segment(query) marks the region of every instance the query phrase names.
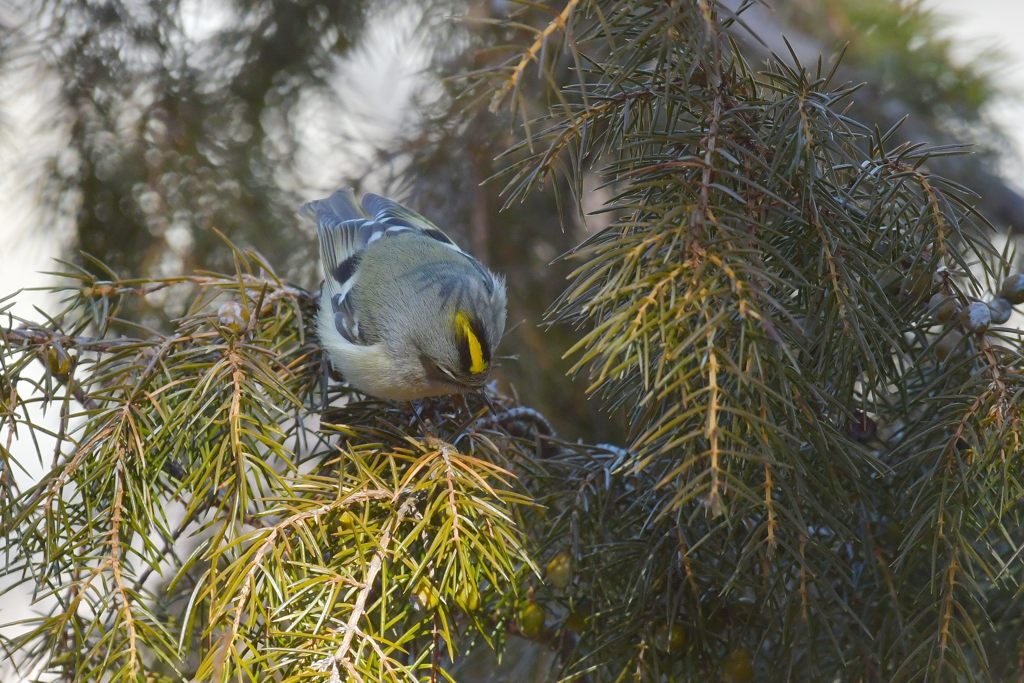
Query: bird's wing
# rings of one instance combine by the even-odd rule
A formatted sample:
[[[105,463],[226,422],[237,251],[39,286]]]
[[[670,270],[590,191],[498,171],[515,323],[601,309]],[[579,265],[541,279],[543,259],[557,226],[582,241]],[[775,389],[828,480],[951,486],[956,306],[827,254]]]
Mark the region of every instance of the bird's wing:
[[[347,190],[338,190],[328,198],[311,201],[302,206],[301,213],[313,219],[317,227],[322,266],[327,286],[334,289],[344,284],[350,277],[358,260],[358,255],[369,241],[374,229],[372,221],[367,221],[365,215],[357,208],[351,192]]]
[[[463,251],[441,229],[417,212],[391,199],[374,194],[368,193],[362,198],[362,209],[376,221],[390,226],[406,228],[414,230],[440,242],[458,251]]]
[[[360,335],[359,321],[348,296],[355,284],[357,269],[363,250],[374,241],[399,234],[413,232],[438,241],[454,250],[464,254],[444,232],[419,214],[389,199],[373,194],[364,195],[361,211],[356,205],[354,195],[348,190],[342,188],[327,198],[308,202],[300,211],[314,220],[317,228],[324,277],[323,292],[325,302],[329,302],[338,332],[349,342],[355,344],[369,343]]]
[[[352,302],[348,296],[356,281],[355,273],[365,246],[388,232],[392,227],[368,218],[358,209],[353,194],[348,190],[342,188],[327,198],[311,201],[302,206],[301,213],[311,218],[316,224],[319,241],[319,248],[324,277],[323,290],[323,307],[329,305],[333,315],[336,329],[349,342],[355,344],[365,344],[360,334],[359,322],[353,310]],[[324,310],[321,315],[329,314]]]
[[[400,231],[408,233],[409,228],[398,228],[369,218],[357,208],[351,192],[347,190],[338,190],[328,198],[309,202],[301,207],[301,212],[315,221],[318,234],[321,260],[326,288],[332,295],[350,290],[361,254],[367,245],[386,235]]]

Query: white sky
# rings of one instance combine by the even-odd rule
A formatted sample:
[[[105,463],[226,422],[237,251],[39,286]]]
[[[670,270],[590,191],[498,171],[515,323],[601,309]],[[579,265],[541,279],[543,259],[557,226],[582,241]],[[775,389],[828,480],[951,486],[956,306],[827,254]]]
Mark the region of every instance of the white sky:
[[[997,73],[997,79],[1007,94],[1007,99],[993,106],[990,114],[1005,130],[1013,134],[1014,150],[1006,164],[1015,171],[1006,175],[1019,191],[1024,191],[1024,183],[1020,173],[1024,166],[1024,128],[1020,125],[1024,117],[1024,40],[1020,39],[1024,26],[1024,0],[926,0],[925,4],[952,19],[949,32],[963,47],[963,53],[969,55],[981,48],[996,47],[1008,57],[1006,68]]]

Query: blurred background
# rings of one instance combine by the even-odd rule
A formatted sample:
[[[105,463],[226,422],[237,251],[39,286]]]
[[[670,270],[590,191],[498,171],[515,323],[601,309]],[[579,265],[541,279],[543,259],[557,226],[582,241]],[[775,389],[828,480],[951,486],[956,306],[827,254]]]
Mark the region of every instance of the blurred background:
[[[48,282],[42,271],[58,269],[51,259],[88,251],[121,277],[169,275],[198,268],[229,268],[228,253],[212,229],[259,252],[297,284],[316,287],[314,234],[293,214],[297,205],[343,186],[395,195],[439,223],[510,282],[510,333],[503,345],[501,384],[552,417],[568,438],[584,432],[607,440],[622,436],[622,424],[590,409],[579,388],[564,380],[561,355],[570,344],[571,330],[539,328],[543,312],[560,291],[568,268],[551,260],[604,223],[601,215],[585,215],[604,201],[597,188],[584,188],[583,216],[569,204],[570,193],[551,191],[502,212],[501,180],[481,184],[503,165],[494,159],[517,138],[514,120],[488,112],[486,92],[457,98],[463,83],[456,77],[509,54],[491,48],[525,40],[525,32],[496,25],[519,7],[508,0],[349,0],[329,4],[303,0],[25,0],[0,9],[0,178],[0,260],[4,293]],[[747,12],[747,22],[767,43],[747,42],[755,64],[770,50],[784,51],[783,32],[809,66],[820,52],[832,58],[847,43],[842,80],[868,82],[856,98],[859,116],[885,129],[907,115],[902,132],[906,139],[974,144],[974,155],[936,161],[939,170],[979,192],[981,208],[1000,232],[1024,229],[1023,141],[1024,47],[1017,34],[1024,7],[1004,0],[782,0]],[[158,328],[180,311],[178,301],[152,296],[129,313]],[[29,292],[18,297],[18,311],[28,317],[41,298]]]
[[[230,256],[213,229],[240,245],[254,248],[294,283],[316,287],[315,234],[294,215],[301,202],[328,194],[339,186],[393,195],[438,223],[510,282],[510,329],[502,348],[501,386],[550,417],[564,436],[621,442],[627,427],[583,399],[583,387],[566,380],[562,353],[571,345],[573,330],[542,328],[543,313],[559,294],[569,268],[555,258],[606,223],[597,210],[606,198],[596,183],[583,187],[581,212],[572,205],[570,188],[555,188],[503,210],[502,179],[485,182],[508,162],[495,159],[522,135],[513,118],[488,112],[489,93],[470,89],[457,77],[510,55],[496,47],[529,40],[527,32],[498,25],[519,7],[509,0],[347,0],[330,3],[297,0],[0,0],[0,295],[52,283],[56,257],[80,261],[79,250],[90,253],[110,268],[103,277],[159,277],[204,268],[231,269]],[[747,23],[765,42],[746,41],[751,61],[758,64],[769,51],[785,52],[784,33],[802,61],[811,66],[821,52],[831,59],[847,44],[840,80],[869,83],[856,95],[857,116],[886,129],[904,117],[904,139],[973,145],[973,155],[936,160],[932,166],[979,193],[978,205],[1001,236],[1024,231],[1023,131],[1024,109],[1024,4],[1003,0],[779,0],[747,12]],[[158,329],[181,312],[181,301],[153,295],[124,313]],[[16,297],[14,309],[21,317],[41,319],[47,295],[27,290]],[[24,602],[7,594],[0,601],[0,623],[17,619]],[[524,93],[526,111],[542,108]],[[536,8],[523,21],[545,16]]]

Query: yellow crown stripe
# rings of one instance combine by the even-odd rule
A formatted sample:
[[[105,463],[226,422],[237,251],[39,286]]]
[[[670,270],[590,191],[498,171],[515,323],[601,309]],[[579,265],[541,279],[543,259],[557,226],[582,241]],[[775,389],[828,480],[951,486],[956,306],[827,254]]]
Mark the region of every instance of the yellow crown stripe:
[[[469,371],[474,374],[482,373],[486,370],[487,364],[483,357],[483,350],[480,341],[472,329],[468,316],[461,311],[456,313],[455,320],[456,326],[460,333],[464,335],[467,339],[470,356],[470,366]]]

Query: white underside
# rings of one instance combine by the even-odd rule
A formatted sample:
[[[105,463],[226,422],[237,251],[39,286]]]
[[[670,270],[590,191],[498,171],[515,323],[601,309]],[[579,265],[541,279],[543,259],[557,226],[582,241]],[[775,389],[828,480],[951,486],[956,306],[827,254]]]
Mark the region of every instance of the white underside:
[[[359,345],[350,343],[335,329],[333,317],[329,315],[318,316],[318,330],[321,344],[334,368],[342,374],[347,382],[360,392],[379,398],[390,400],[412,400],[458,392],[452,384],[434,382],[426,377],[419,359],[397,359],[388,354],[383,344]],[[330,311],[330,301],[322,301],[321,305],[326,304]]]

